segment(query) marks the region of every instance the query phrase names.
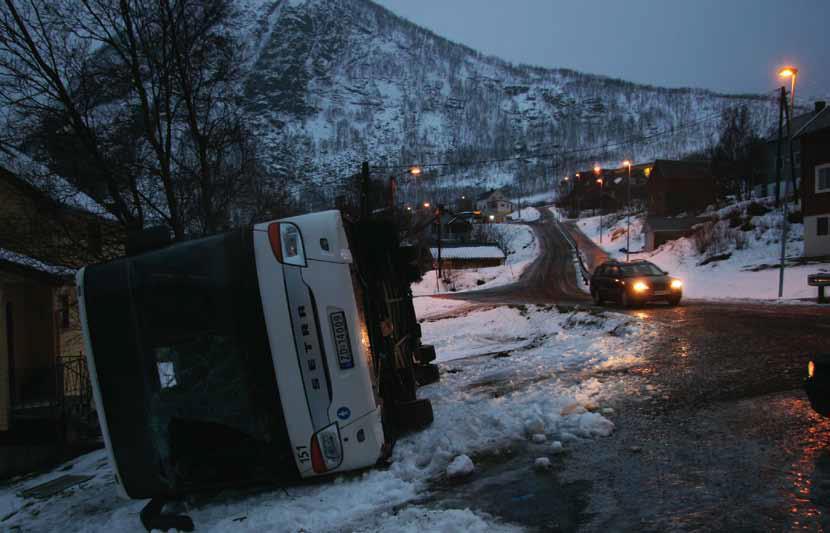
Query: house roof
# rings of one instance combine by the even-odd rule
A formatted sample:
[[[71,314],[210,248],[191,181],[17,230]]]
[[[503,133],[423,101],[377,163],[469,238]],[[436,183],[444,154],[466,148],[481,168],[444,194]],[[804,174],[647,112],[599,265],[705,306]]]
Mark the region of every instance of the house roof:
[[[646,231],[661,232],[689,231],[694,225],[705,222],[708,219],[699,217],[685,217],[681,218],[667,217],[648,217],[645,224]]]
[[[652,176],[657,173],[667,179],[708,179],[712,178],[711,165],[710,161],[686,161],[664,160],[656,160],[653,167]]]
[[[505,253],[495,245],[479,245],[467,246],[461,245],[459,246],[452,246],[442,247],[441,254],[442,259],[505,259]],[[429,249],[433,258],[438,258],[438,249],[435,247]]]
[[[4,270],[9,269],[22,274],[34,274],[43,276],[50,281],[57,282],[63,281],[74,276],[76,270],[68,267],[53,265],[25,255],[2,248],[0,248],[0,270]]]
[[[793,137],[795,138],[799,137],[822,130],[830,128],[830,113],[829,108],[826,106],[819,111],[806,115],[809,120],[804,121],[800,125],[796,125],[796,120],[793,121]]]
[[[102,218],[115,219],[100,203],[73,185],[66,179],[51,172],[44,166],[18,151],[7,147],[0,147],[0,177],[8,182],[17,182],[18,187],[21,183],[33,192],[45,197],[68,208],[82,211]]]
[[[479,195],[476,199],[476,201],[482,201],[487,199],[497,192],[499,192],[498,191],[494,189],[490,189],[490,190],[483,193]]]

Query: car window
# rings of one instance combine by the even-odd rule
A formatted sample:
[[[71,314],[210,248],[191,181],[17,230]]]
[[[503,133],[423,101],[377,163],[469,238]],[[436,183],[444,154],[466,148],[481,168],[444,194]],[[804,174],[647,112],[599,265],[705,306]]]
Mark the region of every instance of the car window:
[[[608,271],[608,275],[615,277],[621,276],[620,275],[620,267],[616,266],[611,266]]]
[[[635,263],[631,264],[625,265],[622,268],[625,275],[632,276],[641,275],[656,276],[663,275],[663,271],[651,263]]]

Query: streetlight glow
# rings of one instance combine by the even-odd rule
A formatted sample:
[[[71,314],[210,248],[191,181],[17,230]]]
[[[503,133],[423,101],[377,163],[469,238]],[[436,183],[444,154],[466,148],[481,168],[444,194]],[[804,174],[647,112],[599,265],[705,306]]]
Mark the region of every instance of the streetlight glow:
[[[603,184],[603,180],[602,178],[598,178],[596,181],[596,183],[601,185]]]
[[[798,68],[787,66],[778,71],[779,76],[786,78],[797,76],[798,72]]]
[[[565,176],[564,179],[564,181],[567,181],[565,182],[569,181],[569,176]]]
[[[630,167],[632,165],[631,161],[627,160],[626,160],[622,162],[622,165],[626,167]]]
[[[601,170],[601,167],[597,164],[595,164],[594,169],[593,169],[596,174],[600,174]]]
[[[423,206],[425,207],[423,208],[428,208],[430,207],[430,203],[428,202],[424,202]]]
[[[412,167],[409,172],[414,176],[416,176],[420,175],[422,171],[420,167],[414,166],[416,167]]]

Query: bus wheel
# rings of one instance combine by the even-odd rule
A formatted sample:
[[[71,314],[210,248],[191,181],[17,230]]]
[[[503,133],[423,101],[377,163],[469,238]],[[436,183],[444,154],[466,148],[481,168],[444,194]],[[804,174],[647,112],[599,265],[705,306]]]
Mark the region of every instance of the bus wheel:
[[[424,364],[422,365],[415,365],[413,368],[415,378],[419,386],[423,386],[440,381],[439,369],[437,365],[431,364]]]
[[[394,412],[395,425],[404,430],[419,430],[424,428],[431,424],[433,420],[433,412],[431,402],[427,399],[417,399],[411,401],[401,402],[395,405]]]

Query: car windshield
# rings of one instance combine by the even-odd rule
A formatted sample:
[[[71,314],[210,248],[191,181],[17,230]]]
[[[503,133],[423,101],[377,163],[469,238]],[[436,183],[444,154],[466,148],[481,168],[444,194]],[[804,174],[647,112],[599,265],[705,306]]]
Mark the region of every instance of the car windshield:
[[[650,276],[657,276],[664,275],[664,272],[653,264],[649,263],[636,263],[632,264],[622,265],[622,271],[624,275],[629,276],[643,275]]]

